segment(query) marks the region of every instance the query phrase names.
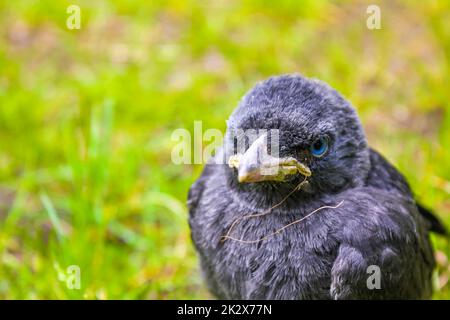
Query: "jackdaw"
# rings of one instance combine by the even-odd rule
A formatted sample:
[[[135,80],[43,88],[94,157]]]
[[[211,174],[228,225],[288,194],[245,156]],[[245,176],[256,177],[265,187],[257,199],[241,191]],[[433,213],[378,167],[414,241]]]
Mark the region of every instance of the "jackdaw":
[[[227,130],[223,147],[205,167],[200,177],[191,187],[188,196],[189,220],[192,239],[199,256],[203,274],[210,291],[217,297],[223,299],[417,299],[430,298],[432,291],[432,273],[435,263],[429,237],[429,231],[446,232],[439,220],[428,210],[416,203],[409,186],[404,177],[386,159],[368,146],[363,129],[354,108],[335,90],[323,82],[298,75],[284,75],[271,78],[258,84],[245,95],[227,122]]]

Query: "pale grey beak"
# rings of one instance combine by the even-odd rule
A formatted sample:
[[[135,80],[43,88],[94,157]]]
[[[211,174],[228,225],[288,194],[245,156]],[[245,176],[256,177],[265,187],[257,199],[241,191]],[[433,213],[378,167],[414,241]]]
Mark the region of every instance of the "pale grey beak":
[[[257,139],[243,155],[236,155],[229,158],[229,167],[234,167],[238,169],[238,179],[240,183],[249,182],[276,181],[285,181],[288,176],[294,175],[299,173],[307,177],[311,175],[310,169],[305,165],[292,157],[279,158],[269,155],[267,151],[267,135],[265,134]]]

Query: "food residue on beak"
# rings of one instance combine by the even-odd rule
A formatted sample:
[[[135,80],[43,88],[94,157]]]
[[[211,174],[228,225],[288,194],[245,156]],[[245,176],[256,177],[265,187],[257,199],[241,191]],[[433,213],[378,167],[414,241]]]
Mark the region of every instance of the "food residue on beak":
[[[280,158],[269,155],[267,151],[266,137],[263,135],[254,142],[244,154],[238,154],[230,156],[228,163],[229,167],[238,169],[238,179],[240,183],[247,182],[276,181],[285,181],[288,177],[299,173],[307,177],[311,176],[311,171],[307,166],[296,159],[292,157],[288,157]]]

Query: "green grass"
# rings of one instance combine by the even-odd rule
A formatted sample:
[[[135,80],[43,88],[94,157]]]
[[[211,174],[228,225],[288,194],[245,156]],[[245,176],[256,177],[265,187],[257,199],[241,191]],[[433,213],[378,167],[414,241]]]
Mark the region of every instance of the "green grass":
[[[0,2],[0,298],[63,299],[72,298],[189,299],[210,297],[202,284],[189,234],[185,201],[188,188],[200,172],[201,166],[177,166],[171,163],[171,132],[178,127],[193,130],[193,120],[203,120],[203,128],[225,129],[225,121],[242,95],[258,81],[275,74],[298,72],[324,80],[340,91],[356,106],[365,126],[370,144],[378,149],[406,175],[419,199],[437,212],[450,227],[450,113],[448,85],[450,81],[450,5],[448,1],[381,1],[382,29],[370,31],[366,27],[366,8],[372,1],[276,1],[219,1],[208,5],[204,2],[152,1],[150,5],[140,1],[26,1]],[[445,280],[450,274],[448,242],[433,236],[439,255],[436,298],[450,298],[450,287]],[[68,4],[79,4],[82,11],[82,30],[68,30],[65,26]],[[60,279],[69,265],[78,265],[81,271],[81,290],[71,290]]]

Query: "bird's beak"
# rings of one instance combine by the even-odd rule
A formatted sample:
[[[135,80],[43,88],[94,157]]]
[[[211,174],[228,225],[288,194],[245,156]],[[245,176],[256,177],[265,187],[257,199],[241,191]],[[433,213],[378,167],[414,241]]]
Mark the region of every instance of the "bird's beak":
[[[294,175],[299,173],[307,177],[311,175],[311,171],[305,164],[301,163],[296,159],[292,157],[288,157],[280,158],[269,155],[267,151],[267,135],[263,135],[257,139],[243,155],[235,155],[229,158],[229,166],[234,167],[238,169],[238,179],[240,183],[271,181],[285,181],[288,176]]]

